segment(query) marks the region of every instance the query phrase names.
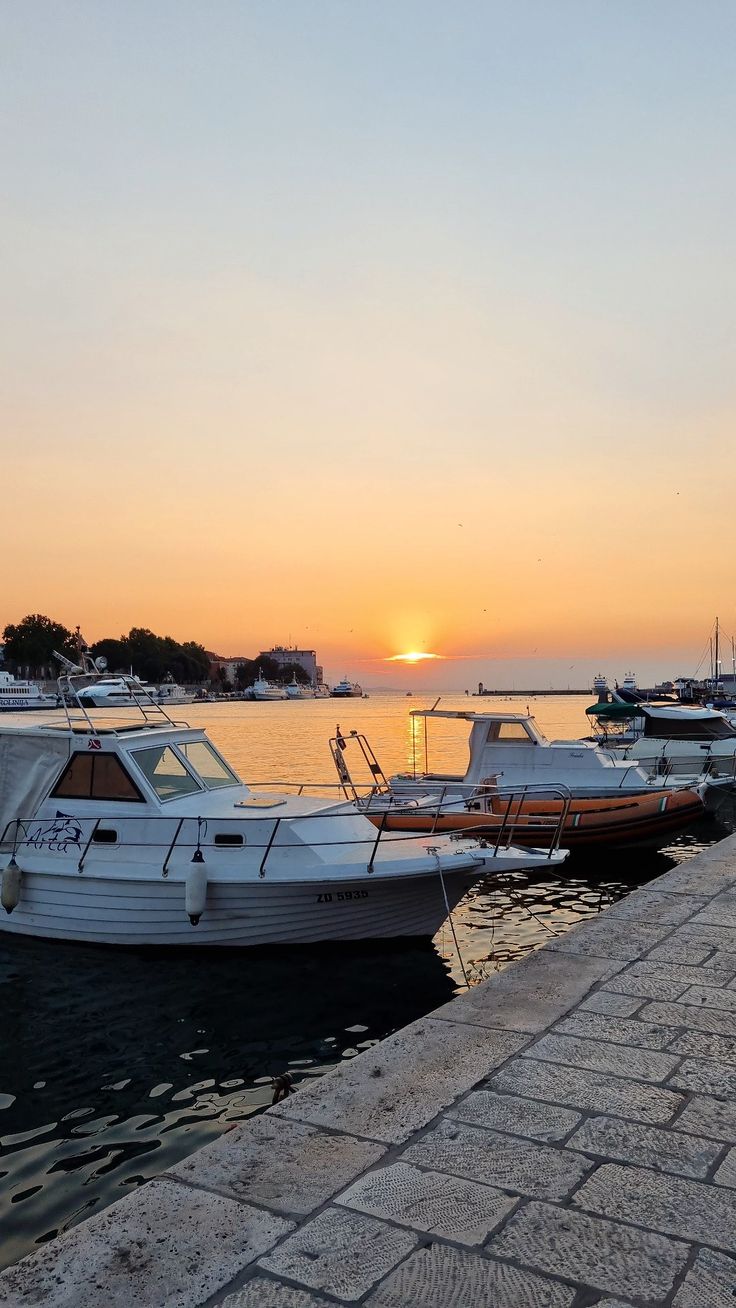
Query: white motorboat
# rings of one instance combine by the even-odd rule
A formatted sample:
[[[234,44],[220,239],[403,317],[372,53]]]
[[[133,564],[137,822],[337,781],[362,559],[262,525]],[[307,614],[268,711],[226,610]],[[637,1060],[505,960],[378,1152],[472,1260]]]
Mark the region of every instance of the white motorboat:
[[[386,829],[431,834],[450,832],[482,835],[490,841],[505,835],[515,844],[537,846],[547,838],[553,845],[563,843],[569,850],[598,848],[617,849],[634,846],[661,847],[704,815],[704,800],[700,787],[647,788],[632,795],[615,790],[596,795],[573,795],[567,787],[549,782],[507,788],[498,784],[497,776],[483,779],[468,792],[460,791],[455,781],[445,779],[438,791],[434,774],[428,786],[421,779],[395,787],[389,783],[365,735],[355,730],[343,735],[338,728],[329,745],[343,792],[375,822],[380,822]]]
[[[315,691],[313,687],[297,682],[295,674],[294,674],[291,682],[287,683],[285,687],[286,694],[289,699],[302,700],[315,698]]]
[[[573,798],[644,794],[652,790],[698,788],[708,809],[718,806],[731,784],[729,778],[713,774],[705,759],[697,759],[697,765],[677,773],[658,767],[655,760],[625,756],[623,751],[600,748],[594,740],[549,741],[530,714],[495,712],[485,713],[434,709],[413,711],[410,718],[423,721],[424,770],[420,768],[415,755],[412,772],[389,778],[393,793],[410,793],[420,786],[423,792],[468,800],[479,786],[485,794],[489,787],[514,787],[533,786],[541,794],[545,785],[565,788]],[[442,719],[470,723],[469,760],[465,773],[429,772],[428,724]],[[416,729],[411,735],[417,749]]]
[[[90,681],[88,685],[79,687],[78,691],[81,703],[88,708],[135,707],[141,699],[149,699],[155,696],[156,689],[141,681],[137,676],[121,674],[101,676]]]
[[[258,701],[269,701],[284,700],[288,698],[287,692],[285,688],[274,683],[270,682],[263,677],[259,668],[259,673],[258,677],[254,682],[251,688],[252,692],[252,698]]]
[[[170,673],[158,687],[154,693],[154,697],[161,703],[170,706],[189,704],[195,701],[195,693],[186,690],[175,682]]]
[[[333,687],[331,691],[331,696],[338,698],[363,697],[363,692],[362,687],[357,683],[350,683],[346,675],[342,680]]]
[[[650,769],[683,785],[683,778],[705,773],[710,780],[736,784],[736,728],[725,713],[712,708],[665,705],[660,706],[638,703],[615,703],[608,705],[593,705],[587,712],[594,725],[595,736],[617,760]]]
[[[0,711],[8,711],[13,712],[56,708],[58,704],[58,696],[45,694],[35,682],[17,679],[6,670],[0,670]]]
[[[65,677],[65,723],[0,726],[0,852],[2,929],[14,934],[109,944],[187,946],[245,946],[432,935],[475,880],[489,873],[559,865],[567,851],[514,848],[509,842],[434,836],[430,840],[378,830],[353,804],[278,792],[253,792],[238,777],[202,730],[175,723],[153,699],[140,703],[140,720],[112,726],[80,704],[75,709],[74,675]]]

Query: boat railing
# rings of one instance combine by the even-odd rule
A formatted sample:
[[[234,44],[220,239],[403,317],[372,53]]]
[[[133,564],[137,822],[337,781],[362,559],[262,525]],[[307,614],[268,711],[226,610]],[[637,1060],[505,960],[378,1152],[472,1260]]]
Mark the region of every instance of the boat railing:
[[[235,857],[256,853],[259,857],[258,877],[264,878],[274,851],[303,850],[311,844],[325,848],[365,848],[367,872],[373,872],[377,855],[387,841],[392,845],[442,834],[453,840],[479,845],[485,852],[491,846],[495,853],[512,846],[524,797],[518,790],[507,795],[492,830],[469,830],[458,822],[458,827],[444,825],[438,834],[436,819],[425,833],[395,828],[396,809],[389,805],[380,811],[344,803],[314,812],[270,815],[262,810],[231,817],[108,814],[98,817],[79,817],[63,814],[52,817],[14,818],[7,822],[0,836],[0,856],[22,857],[24,851],[60,853],[76,859],[77,872],[83,875],[92,854],[125,850],[161,851],[161,877],[167,879],[175,854],[198,862],[227,853]],[[372,824],[359,833],[325,835],[322,823],[367,816]],[[569,795],[560,797],[563,805],[553,824],[549,852],[550,856],[558,847],[569,804]],[[308,826],[321,825],[312,843],[309,839]],[[544,836],[544,823],[534,826],[535,835]]]
[[[130,704],[97,706],[92,710],[83,702],[85,690],[91,689],[109,674],[65,671],[57,679],[60,704],[64,711],[69,729],[74,732],[84,731],[93,734],[100,731],[116,733],[122,730],[130,731],[131,726],[184,728],[190,724],[172,718],[161,702],[155,699],[150,691],[133,677],[123,674],[115,674],[115,678],[125,686],[130,696]]]

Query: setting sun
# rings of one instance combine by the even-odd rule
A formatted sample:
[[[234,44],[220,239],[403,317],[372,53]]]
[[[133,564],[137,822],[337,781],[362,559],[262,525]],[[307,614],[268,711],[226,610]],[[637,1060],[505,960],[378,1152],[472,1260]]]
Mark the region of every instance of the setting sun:
[[[411,664],[417,663],[421,661],[441,659],[443,656],[437,654],[413,651],[394,655],[388,657],[387,661],[399,661]]]

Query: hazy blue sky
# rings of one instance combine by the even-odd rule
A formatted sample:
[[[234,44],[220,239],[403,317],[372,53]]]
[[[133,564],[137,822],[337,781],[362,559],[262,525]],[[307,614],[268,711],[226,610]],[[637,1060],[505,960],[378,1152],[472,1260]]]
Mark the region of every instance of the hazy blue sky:
[[[436,684],[513,678],[512,659],[563,686],[569,669],[679,671],[699,653],[715,612],[734,630],[735,219],[736,4],[635,2],[440,3],[427,2],[35,3],[1,5],[3,427],[7,448],[0,547],[17,561],[0,594],[0,626],[36,608],[102,636],[138,623],[238,654],[290,636],[321,649],[330,668],[368,674],[373,660],[412,647],[467,657],[461,671],[440,662],[416,674]]]

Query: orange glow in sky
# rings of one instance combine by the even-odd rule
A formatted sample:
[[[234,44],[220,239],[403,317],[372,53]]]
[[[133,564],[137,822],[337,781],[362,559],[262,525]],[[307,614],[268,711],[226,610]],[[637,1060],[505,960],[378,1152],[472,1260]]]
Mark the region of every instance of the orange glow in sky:
[[[662,57],[662,6],[523,5],[222,5],[216,24],[195,0],[179,0],[173,25],[168,6],[10,5],[5,15],[4,122],[10,121],[0,239],[10,252],[0,312],[0,565],[0,628],[40,611],[95,640],[143,626],[233,657],[288,643],[316,650],[327,675],[400,687],[574,686],[635,670],[641,683],[693,671],[717,613],[725,633],[736,632],[733,583],[736,396],[730,344],[736,334],[735,193],[722,162],[731,156],[732,16],[728,5],[667,7],[667,51]]]

